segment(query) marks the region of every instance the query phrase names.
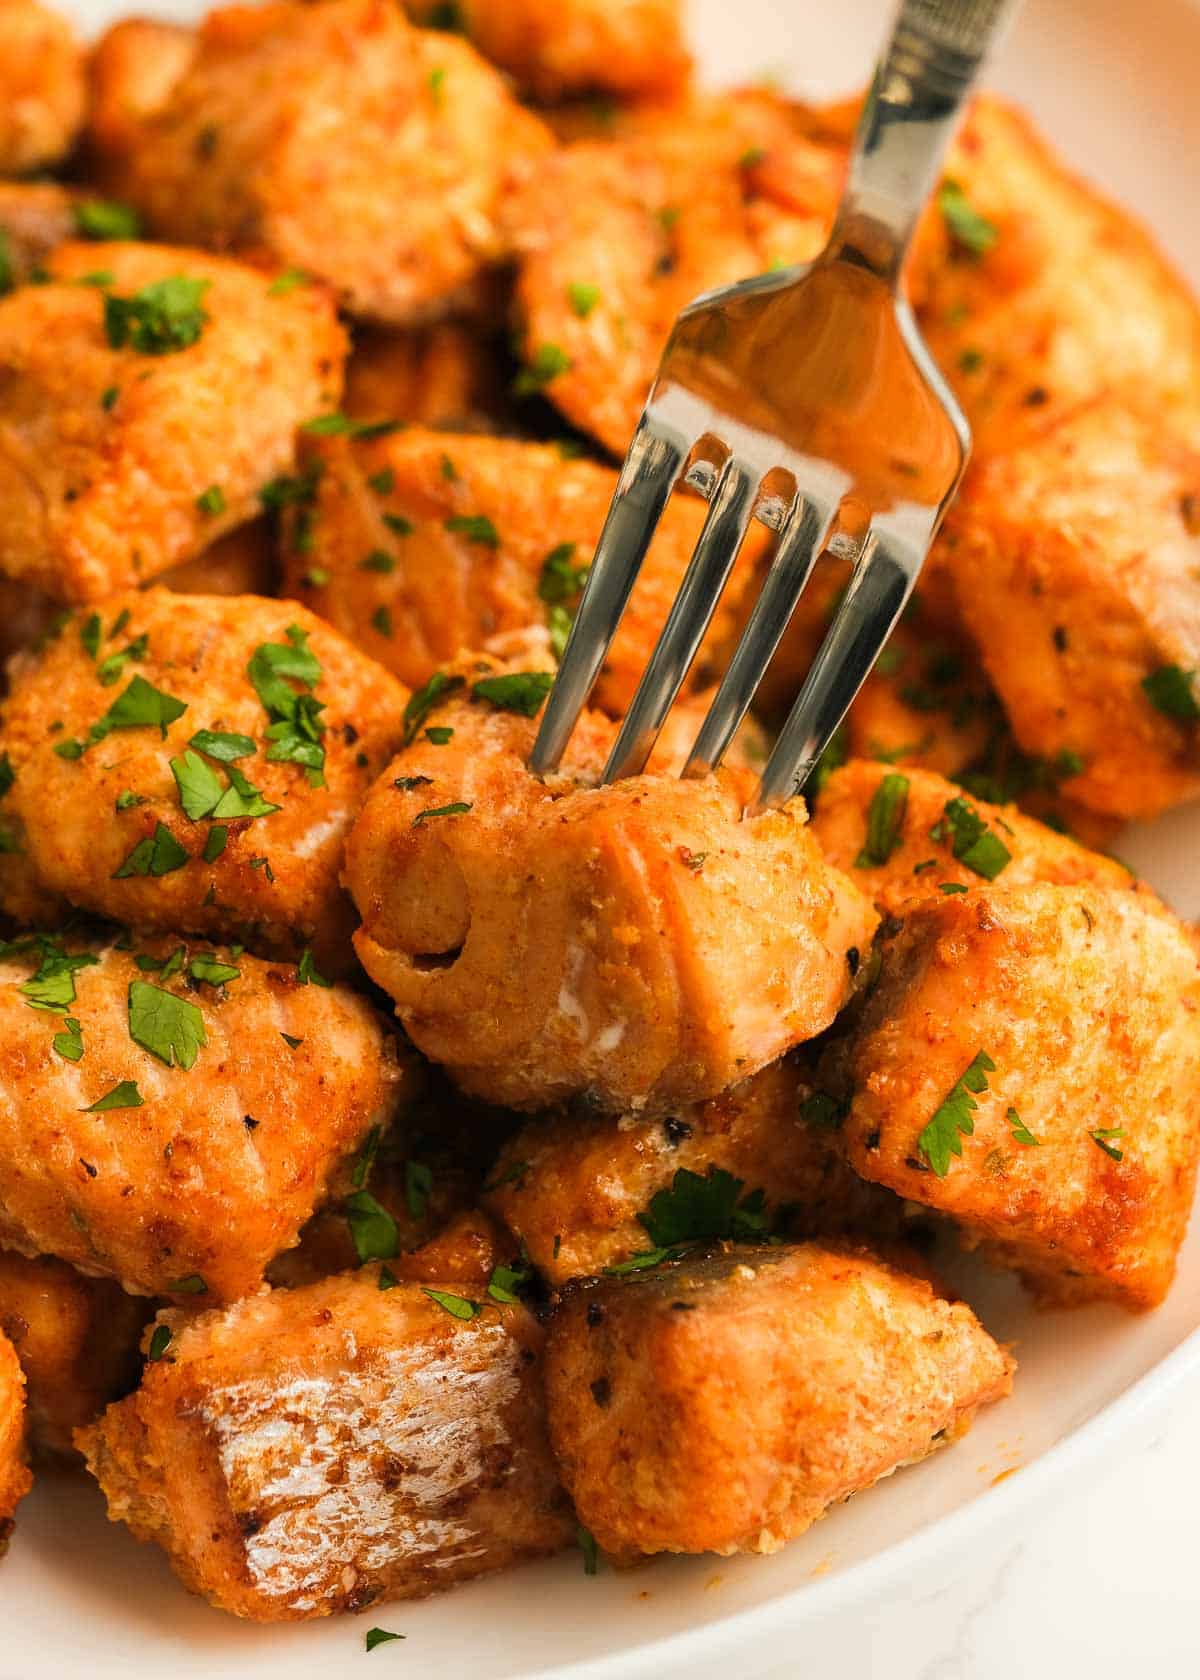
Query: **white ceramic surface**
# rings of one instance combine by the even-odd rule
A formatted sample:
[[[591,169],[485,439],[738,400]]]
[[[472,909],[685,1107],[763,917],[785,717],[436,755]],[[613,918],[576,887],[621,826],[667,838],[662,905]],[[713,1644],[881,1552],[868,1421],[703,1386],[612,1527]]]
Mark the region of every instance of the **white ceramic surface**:
[[[585,1578],[574,1555],[472,1586],[425,1604],[375,1608],[368,1617],[270,1631],[238,1624],[185,1595],[158,1554],[105,1523],[98,1494],[81,1482],[44,1480],[21,1508],[17,1535],[0,1577],[0,1680],[116,1680],[131,1671],[188,1680],[321,1680],[361,1672],[363,1631],[373,1621],[406,1633],[407,1640],[376,1653],[372,1670],[484,1680],[537,1675],[599,1680],[785,1671],[804,1626],[839,1625],[860,1630],[881,1593],[920,1592],[992,1544],[997,1530],[1018,1533],[1030,1501],[1053,1499],[1089,1468],[1144,1443],[1154,1416],[1185,1376],[1200,1374],[1200,1232],[1193,1228],[1174,1292],[1162,1310],[1137,1320],[1106,1309],[1036,1314],[1013,1285],[969,1271],[959,1280],[992,1332],[1015,1344],[1021,1367],[1013,1399],[985,1414],[965,1442],[849,1503],[773,1559],[667,1561],[631,1576]],[[1200,63],[1200,9],[1184,0],[1029,0],[990,80],[1028,106],[1079,168],[1139,210],[1194,281],[1200,285],[1200,225],[1193,195],[1200,120],[1188,67]],[[806,92],[835,95],[862,81],[887,16],[879,0],[693,0],[693,29],[710,80],[733,81],[768,72]],[[1187,916],[1200,916],[1200,808],[1194,807],[1126,838],[1121,848]],[[93,30],[122,8],[108,0],[75,0],[78,21]],[[182,18],[198,8],[173,0],[129,8]],[[977,1670],[938,1662],[928,1673],[956,1677]]]

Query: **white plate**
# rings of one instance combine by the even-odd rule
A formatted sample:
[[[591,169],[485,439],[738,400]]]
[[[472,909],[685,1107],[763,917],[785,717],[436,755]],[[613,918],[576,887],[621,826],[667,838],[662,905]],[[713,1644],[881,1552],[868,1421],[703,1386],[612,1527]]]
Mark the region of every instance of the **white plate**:
[[[375,1609],[369,1616],[272,1630],[238,1624],[183,1593],[159,1553],[105,1523],[100,1495],[82,1481],[44,1479],[22,1508],[2,1582],[4,1680],[51,1674],[59,1680],[124,1680],[129,1672],[222,1680],[314,1680],[363,1672],[363,1632],[373,1621],[405,1633],[408,1641],[374,1657],[378,1670],[487,1680],[542,1674],[581,1680],[687,1674],[694,1680],[758,1666],[756,1659],[811,1611],[861,1613],[884,1578],[923,1572],[946,1547],[961,1555],[979,1528],[1050,1488],[1055,1478],[1130,1431],[1186,1371],[1200,1367],[1200,1232],[1193,1230],[1168,1304],[1140,1320],[1107,1309],[1035,1314],[1016,1287],[975,1274],[967,1292],[994,1335],[1015,1342],[1021,1367],[1013,1399],[985,1414],[965,1442],[842,1507],[784,1552],[770,1559],[672,1560],[630,1575],[585,1578],[576,1555],[462,1588],[442,1599]],[[1139,211],[1195,282],[1200,282],[1200,223],[1189,187],[1200,142],[1200,114],[1185,66],[1200,63],[1200,10],[1184,0],[1029,0],[991,81],[1026,104],[1079,167]],[[733,81],[770,71],[804,91],[833,95],[864,80],[887,14],[874,0],[693,0],[694,31],[710,80]],[[1186,916],[1200,916],[1200,806],[1125,838],[1122,848]],[[100,0],[77,0],[76,17],[92,30],[122,9]],[[148,7],[127,0],[127,8],[186,18],[197,8],[160,0]]]

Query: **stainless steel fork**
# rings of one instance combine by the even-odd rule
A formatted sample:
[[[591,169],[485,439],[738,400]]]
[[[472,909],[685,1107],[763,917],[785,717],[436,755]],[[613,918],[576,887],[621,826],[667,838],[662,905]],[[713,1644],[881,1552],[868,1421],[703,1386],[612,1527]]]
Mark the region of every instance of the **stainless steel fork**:
[[[531,758],[536,774],[554,770],[599,673],[665,503],[680,482],[704,494],[710,507],[690,565],[612,749],[604,781],[641,771],[701,642],[752,517],[777,532],[776,550],[762,589],[686,764],[685,776],[714,769],[744,716],[819,556],[826,548],[856,557],[850,583],[761,776],[755,808],[777,805],[800,790],[873,664],[903,607],[965,465],[971,439],[966,421],[933,363],[898,287],[902,263],[969,88],[1013,0],[904,0],[860,119],[846,186],[829,242],[814,264],[754,278],[700,297],[677,320],[624,464]]]

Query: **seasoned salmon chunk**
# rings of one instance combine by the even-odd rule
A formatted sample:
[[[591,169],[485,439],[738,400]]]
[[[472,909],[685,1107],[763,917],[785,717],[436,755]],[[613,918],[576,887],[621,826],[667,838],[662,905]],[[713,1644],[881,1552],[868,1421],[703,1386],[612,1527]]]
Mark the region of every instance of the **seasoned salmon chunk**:
[[[800,1065],[782,1060],[706,1103],[689,1105],[660,1119],[645,1119],[636,1113],[607,1118],[577,1110],[533,1118],[508,1141],[490,1175],[485,1204],[506,1223],[541,1274],[554,1285],[609,1270],[635,1269],[677,1242],[786,1231],[800,1236],[854,1231],[894,1237],[902,1230],[902,1203],[878,1192],[846,1167],[832,1141],[830,1105],[814,1097],[813,1082]]]
[[[201,551],[224,531],[255,515],[263,488],[293,466],[295,427],[338,400],[345,341],[326,294],[310,286],[278,293],[271,276],[200,252],[138,243],[78,243],[61,246],[51,259],[52,283],[19,288],[0,300],[0,569],[62,601],[91,601],[148,579]]]
[[[159,589],[109,598],[100,611],[80,610],[44,649],[14,664],[12,690],[0,715],[0,742],[11,784],[0,807],[17,851],[0,856],[0,901],[16,911],[8,884],[33,876],[46,892],[130,925],[230,937],[253,948],[296,955],[309,944],[334,968],[348,964],[350,913],[338,881],[345,835],[373,779],[399,743],[405,690],[301,606],[254,597],[181,596]]]
[[[503,68],[538,98],[553,100],[576,93],[601,90],[624,97],[672,93],[686,77],[691,63],[683,41],[682,0],[500,0],[466,0],[453,8],[455,26],[462,29],[485,56]],[[448,8],[438,0],[404,0],[406,10],[417,23],[436,24]]]
[[[364,1608],[375,1600],[418,1597],[566,1545],[573,1531],[548,1450],[541,1390],[542,1330],[521,1306],[471,1307],[460,1294],[401,1283],[381,1289],[381,1271],[374,1267],[300,1289],[263,1294],[191,1320],[175,1313],[159,1319],[168,1336],[160,1357],[148,1366],[141,1388],[76,1437],[107,1497],[110,1517],[162,1546],[185,1584],[228,1612],[259,1621],[303,1619]]]
[[[91,137],[102,180],[144,213],[149,228],[163,238],[247,253],[322,279],[352,313],[400,323],[438,312],[465,295],[486,268],[504,259],[510,247],[499,217],[507,195],[554,143],[546,128],[513,98],[501,76],[458,37],[414,29],[390,0],[329,0],[321,6],[274,0],[263,6],[228,6],[206,16],[189,63],[141,121],[97,126]]]
[[[285,550],[285,586],[413,688],[425,683],[439,665],[494,638],[537,627],[561,650],[616,483],[615,471],[588,461],[564,461],[554,446],[487,437],[453,436],[413,427],[373,441],[320,440],[305,451],[305,493],[293,504]],[[707,510],[701,501],[675,496],[664,515],[595,691],[594,704],[615,715],[624,713],[686,570]],[[722,635],[742,581],[739,569],[726,591],[709,640]]]
[[[112,1280],[84,1276],[65,1262],[45,1256],[34,1259],[9,1251],[0,1251],[0,1328],[14,1345],[26,1379],[28,1440],[35,1452],[58,1457],[74,1458],[73,1430],[91,1421],[109,1403],[133,1386],[139,1370],[138,1347],[143,1327],[152,1310],[144,1299],[128,1295]]]
[[[84,116],[85,96],[83,53],[66,21],[58,12],[31,0],[0,0],[0,174],[22,174],[59,163],[70,150]]]
[[[25,1408],[25,1381],[20,1363],[11,1342],[0,1333],[0,1557],[6,1549],[13,1526],[13,1514],[18,1503],[29,1490],[32,1480],[26,1461]]]
[[[827,1027],[848,996],[857,955],[867,947],[877,918],[856,887],[825,863],[807,828],[803,802],[742,820],[754,778],[728,770],[702,782],[651,773],[598,788],[567,770],[541,783],[526,763],[549,679],[541,673],[503,672],[483,660],[441,677],[410,713],[411,742],[376,783],[348,842],[346,879],[364,922],[354,941],[366,971],[392,995],[412,1041],[474,1095],[517,1108],[536,1108],[586,1092],[604,1110],[638,1107],[657,1113],[714,1095]],[[615,727],[589,713],[576,737],[593,778]]]
[[[855,760],[833,772],[820,795],[811,827],[828,860],[851,876],[885,914],[897,912],[909,899],[952,895],[988,887],[1013,888],[1040,881],[1068,885],[1088,882],[1114,891],[1131,890],[1137,884],[1124,864],[1088,849],[1010,806],[995,806],[964,794],[961,788],[928,771]]]
[[[318,984],[308,968],[266,964],[243,954],[173,941],[121,941],[122,949],[36,934],[5,945],[0,979],[0,1244],[30,1256],[54,1254],[92,1276],[115,1278],[132,1293],[233,1299],[258,1285],[269,1259],[294,1242],[344,1158],[389,1118],[398,1081],[395,1049],[368,1004],[347,989]]]
[[[1039,1294],[1062,1300],[1110,1299],[1133,1309],[1158,1304],[1169,1286],[1191,1206],[1200,1137],[1200,978],[1196,950],[1185,929],[1150,899],[1089,884],[997,886],[910,906],[883,940],[880,977],[852,1033],[828,1051],[819,1068],[820,1087],[844,1114],[842,1136],[849,1161],[860,1174],[955,1219],[969,1245],[983,1244],[992,1260],[1016,1268]]]
[[[561,1473],[582,1523],[604,1550],[626,1557],[659,1552],[773,1552],[812,1524],[827,1508],[965,1431],[978,1407],[1008,1393],[1013,1365],[964,1304],[943,1299],[931,1286],[860,1251],[804,1245],[740,1248],[577,1291],[566,1299],[551,1322],[546,1357],[546,1388],[551,1437]]]
[[[494,339],[481,329],[459,321],[441,321],[419,328],[361,327],[353,335],[353,353],[347,365],[343,411],[356,421],[371,423],[395,421],[454,432],[504,432],[518,429],[505,380],[505,368]]]

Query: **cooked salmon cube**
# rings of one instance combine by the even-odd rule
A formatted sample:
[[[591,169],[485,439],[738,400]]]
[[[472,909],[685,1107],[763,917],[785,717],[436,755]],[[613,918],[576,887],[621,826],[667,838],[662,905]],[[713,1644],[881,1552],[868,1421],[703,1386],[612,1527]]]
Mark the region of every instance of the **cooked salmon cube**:
[[[412,1042],[474,1096],[516,1108],[538,1108],[585,1092],[601,1109],[661,1112],[717,1094],[826,1028],[845,1002],[852,985],[850,951],[865,951],[877,920],[867,900],[845,876],[826,865],[808,829],[803,802],[743,819],[754,776],[730,769],[700,782],[654,772],[595,787],[615,726],[595,713],[585,714],[565,770],[541,782],[526,767],[549,675],[511,672],[482,659],[445,674],[412,702],[408,744],[376,784],[347,844],[346,879],[363,921],[354,944],[367,973],[390,993]]]
[[[25,1376],[27,1434],[33,1451],[59,1458],[74,1458],[73,1430],[91,1421],[104,1407],[134,1385],[140,1369],[138,1350],[142,1329],[152,1311],[145,1299],[128,1295],[112,1280],[87,1277],[62,1261],[44,1255],[34,1259],[6,1250],[0,1252],[0,1328],[15,1348]]]
[[[821,791],[811,827],[829,861],[852,877],[885,914],[896,913],[910,899],[960,894],[989,887],[1012,889],[1040,881],[1062,884],[1089,883],[1116,891],[1133,890],[1138,884],[1124,864],[1088,849],[1010,806],[997,806],[967,795],[958,786],[929,771],[857,759],[834,771]]]
[[[580,1290],[564,1299],[550,1326],[546,1356],[546,1389],[551,1438],[565,1486],[583,1523],[601,1548],[622,1557],[659,1552],[773,1552],[811,1525],[827,1508],[965,1431],[978,1407],[1008,1393],[1013,1363],[964,1304],[943,1299],[926,1280],[899,1271],[861,1250],[806,1245],[743,1247]]]
[[[1050,760],[1070,753],[1080,764],[1069,785],[1072,798],[1111,818],[1147,818],[1200,792],[1200,575],[1196,563],[1200,530],[1200,377],[1195,408],[1183,419],[1151,400],[1143,407],[1102,398],[1060,417],[1010,451],[977,462],[943,535],[961,614],[1022,748]]]
[[[347,365],[343,411],[360,422],[398,421],[455,432],[510,432],[519,429],[505,378],[505,365],[496,343],[481,327],[458,321],[440,321],[419,329],[363,327],[354,332],[352,355]]]
[[[334,437],[305,450],[306,494],[293,505],[284,550],[284,586],[413,688],[426,682],[438,666],[493,639],[535,627],[563,643],[616,485],[616,472],[594,462],[564,459],[551,445],[476,436],[454,436],[415,427],[356,443]],[[625,711],[683,577],[706,512],[700,500],[676,496],[665,512],[596,690],[595,705],[619,715]],[[719,607],[710,641],[723,633],[746,570],[739,566]],[[762,545],[753,537],[745,555]]]
[[[94,46],[88,61],[87,162],[91,173],[119,198],[127,184],[122,172],[124,164],[141,140],[142,125],[166,104],[173,90],[194,57],[198,46],[196,30],[186,25],[142,17],[124,17],[110,26]]]
[[[1058,1301],[1108,1299],[1133,1309],[1156,1305],[1170,1285],[1192,1202],[1200,1134],[1200,968],[1188,932],[1152,899],[1091,884],[1031,884],[1003,890],[998,886],[909,906],[883,941],[880,977],[852,1033],[828,1051],[819,1068],[820,1086],[845,1112],[842,1136],[849,1161],[860,1174],[955,1220],[967,1244],[1019,1272],[1037,1293]]]
[[[162,238],[241,252],[321,279],[352,313],[399,324],[440,313],[465,300],[486,269],[504,260],[511,248],[500,217],[506,198],[554,144],[548,130],[513,98],[502,76],[459,37],[412,28],[392,0],[332,0],[319,6],[274,0],[269,5],[232,5],[207,14],[188,62],[163,96],[159,88],[141,121],[97,125],[90,136],[102,180],[143,212],[149,229]]]
[[[455,22],[486,57],[499,65],[538,98],[552,100],[579,93],[602,91],[624,97],[670,94],[686,79],[691,64],[683,39],[682,0],[507,0],[498,6],[493,0],[467,0],[455,6]],[[436,0],[405,0],[405,8],[416,23],[436,25],[447,9]]]
[[[0,752],[6,753],[11,785],[0,803],[0,817],[19,852],[0,855],[0,902],[15,912],[9,884],[32,876],[49,894],[129,925],[227,937],[270,954],[300,955],[307,945],[333,970],[347,969],[352,914],[338,882],[345,836],[373,779],[400,742],[405,690],[305,608],[257,597],[183,596],[157,589],[118,596],[72,615],[55,640],[13,664],[11,692],[0,714]]]
[[[0,0],[0,174],[23,174],[59,163],[70,150],[84,116],[85,96],[83,53],[69,25],[60,13],[33,0]]]
[[[23,283],[42,268],[50,252],[78,231],[73,209],[78,196],[69,189],[51,181],[0,181],[0,290],[6,291],[12,286]]]
[[[783,1231],[798,1235],[852,1232],[895,1238],[905,1229],[901,1202],[865,1183],[845,1165],[834,1144],[828,1103],[814,1099],[814,1083],[801,1065],[785,1059],[713,1099],[649,1120],[636,1113],[606,1117],[575,1110],[532,1118],[509,1139],[490,1174],[485,1203],[506,1225],[550,1284],[640,1265],[685,1230],[689,1240]]]
[[[64,602],[92,601],[148,579],[199,552],[221,534],[259,512],[259,495],[274,478],[292,469],[296,426],[337,402],[344,338],[327,296],[315,287],[273,293],[273,276],[196,251],[134,243],[79,243],[62,245],[51,259],[52,283],[19,288],[0,300],[0,566],[8,574]]]
[[[382,1289],[378,1267],[298,1289],[273,1291],[194,1319],[168,1313],[158,1321],[170,1337],[137,1391],[76,1437],[108,1499],[109,1516],[162,1546],[185,1585],[227,1611],[259,1622],[301,1619],[363,1609],[377,1599],[413,1598],[563,1547],[574,1531],[548,1449],[541,1387],[542,1330],[521,1306],[474,1307],[455,1292],[402,1283]]]
[[[20,1363],[11,1342],[0,1333],[0,1558],[6,1549],[13,1527],[13,1514],[18,1503],[29,1490],[32,1480],[26,1460],[25,1411],[25,1382]]]
[[[35,934],[3,946],[0,976],[0,1244],[31,1257],[54,1254],[90,1276],[115,1278],[132,1293],[227,1301],[258,1287],[269,1260],[296,1240],[346,1156],[360,1148],[372,1126],[386,1128],[399,1084],[397,1048],[366,1001],[347,989],[314,983],[311,972],[200,944],[122,939],[121,948]]]

